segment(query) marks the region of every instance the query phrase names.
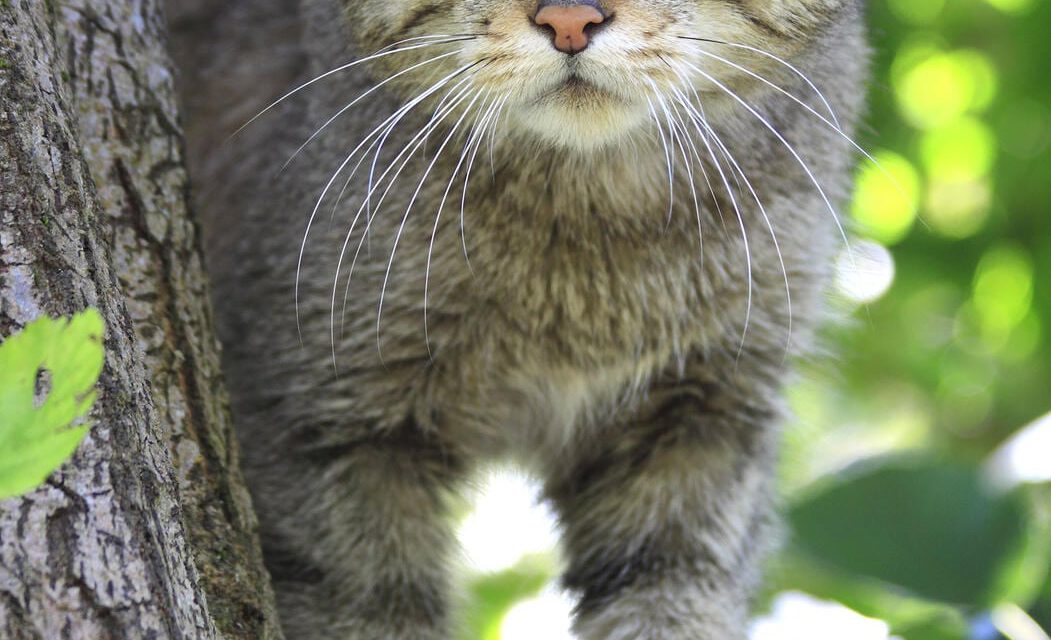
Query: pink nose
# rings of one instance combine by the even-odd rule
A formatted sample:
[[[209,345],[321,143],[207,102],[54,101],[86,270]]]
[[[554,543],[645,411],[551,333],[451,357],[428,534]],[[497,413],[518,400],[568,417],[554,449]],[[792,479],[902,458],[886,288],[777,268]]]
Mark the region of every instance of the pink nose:
[[[536,25],[549,27],[554,33],[553,44],[558,50],[572,55],[585,49],[589,43],[588,27],[606,22],[606,16],[596,7],[589,4],[581,4],[557,5],[551,4],[541,7],[532,19]]]

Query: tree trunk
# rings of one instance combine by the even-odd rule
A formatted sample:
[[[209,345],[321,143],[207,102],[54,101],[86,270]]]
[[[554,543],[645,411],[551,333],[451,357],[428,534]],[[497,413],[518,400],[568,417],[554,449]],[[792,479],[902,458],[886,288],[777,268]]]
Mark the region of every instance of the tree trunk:
[[[0,335],[8,335],[40,315],[67,315],[90,305],[98,308],[106,321],[106,361],[93,414],[95,425],[73,459],[32,494],[0,503],[0,639],[217,638],[280,638],[271,594],[255,534],[255,519],[241,476],[222,381],[196,227],[189,217],[187,177],[160,0],[0,0]]]

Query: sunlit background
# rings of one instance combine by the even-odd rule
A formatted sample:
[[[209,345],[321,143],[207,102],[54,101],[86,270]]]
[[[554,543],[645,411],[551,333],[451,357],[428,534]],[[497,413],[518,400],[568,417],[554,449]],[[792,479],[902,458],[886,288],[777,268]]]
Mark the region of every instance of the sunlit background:
[[[796,417],[787,432],[782,473],[791,538],[769,568],[769,590],[760,598],[752,640],[1047,640],[1051,622],[1051,358],[1051,48],[1051,4],[1045,0],[870,0],[871,35],[877,54],[869,120],[859,139],[883,169],[862,165],[852,212],[861,236],[840,263],[836,298],[852,312],[853,323],[829,334],[839,361],[805,368],[790,394]],[[465,572],[471,595],[465,640],[568,640],[572,601],[557,589],[556,524],[527,479],[507,469],[495,469],[486,479],[460,531],[467,554]]]

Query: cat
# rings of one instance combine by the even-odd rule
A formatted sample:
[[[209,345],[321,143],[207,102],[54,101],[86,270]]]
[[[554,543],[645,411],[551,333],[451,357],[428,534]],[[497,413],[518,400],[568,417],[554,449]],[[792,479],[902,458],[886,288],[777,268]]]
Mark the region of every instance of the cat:
[[[241,0],[207,4],[174,37],[189,121],[189,143],[233,408],[285,635],[296,640],[437,640],[455,637],[458,606],[448,567],[456,552],[450,506],[481,463],[512,460],[537,477],[559,518],[566,568],[561,582],[577,599],[572,628],[581,640],[733,640],[747,637],[749,607],[764,557],[779,537],[774,480],[785,383],[794,361],[813,352],[833,256],[848,245],[841,219],[857,149],[851,138],[863,107],[868,56],[861,3],[852,0]],[[247,121],[227,145],[219,142]]]

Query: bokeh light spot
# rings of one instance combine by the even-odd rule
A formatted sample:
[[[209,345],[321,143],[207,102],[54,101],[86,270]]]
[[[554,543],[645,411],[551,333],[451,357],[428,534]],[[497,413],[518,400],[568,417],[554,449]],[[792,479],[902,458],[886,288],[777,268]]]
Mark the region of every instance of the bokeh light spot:
[[[970,103],[973,90],[970,77],[966,70],[955,64],[951,56],[944,54],[934,54],[916,65],[903,75],[900,82],[895,86],[896,93],[903,116],[912,124],[919,128],[930,128],[963,115]]]
[[[932,23],[937,19],[945,4],[945,0],[889,0],[888,5],[892,13],[900,20],[906,23],[917,25],[924,25]]]
[[[570,627],[571,614],[574,604],[569,596],[553,587],[548,587],[538,597],[524,600],[516,604],[505,616],[500,627],[500,640],[574,640]]]
[[[854,244],[850,250],[844,250],[836,261],[836,284],[838,291],[851,301],[860,304],[875,302],[889,290],[894,280],[895,268],[893,257],[887,249],[878,243],[870,241],[862,241]]]
[[[1032,159],[1046,150],[1051,140],[1051,109],[1046,105],[1034,99],[1020,99],[1004,106],[1002,115],[998,122],[997,128],[1000,133],[1000,144],[1007,153],[1023,159]]]
[[[1033,267],[1030,258],[1020,249],[1012,247],[997,247],[986,253],[981,260],[977,269],[974,282],[973,304],[981,326],[983,338],[998,346],[1004,343],[1012,330],[1024,320],[1031,308],[1033,293]]]
[[[921,157],[931,181],[946,182],[955,182],[975,180],[986,175],[993,165],[996,146],[996,139],[992,131],[984,123],[973,117],[963,117],[945,125],[924,133],[921,139]]]
[[[1008,487],[1023,483],[1032,483],[1051,482],[1051,459],[1047,456],[1051,448],[1051,412],[1020,430],[991,455],[986,469],[999,484]]]
[[[1043,329],[1039,315],[1032,310],[1012,331],[1009,339],[1002,352],[1002,356],[1007,360],[1016,363],[1023,363],[1033,356],[1042,343]]]
[[[969,111],[979,111],[987,107],[996,93],[997,73],[991,61],[982,53],[970,50],[939,52],[926,42],[905,48],[897,55],[902,59],[894,63],[893,83],[900,110],[907,121],[917,128],[928,129],[940,126],[960,117]]]
[[[973,180],[951,181],[936,181],[931,183],[927,191],[924,220],[929,228],[940,235],[950,238],[959,239],[968,237],[979,231],[987,220],[992,202],[992,189],[987,178]]]
[[[900,240],[908,233],[916,218],[920,186],[919,174],[912,164],[902,156],[893,152],[882,150],[872,154],[878,164],[867,163],[859,173],[851,214],[859,224],[863,233],[884,244],[892,244]]]
[[[838,603],[823,601],[799,592],[788,592],[777,595],[771,614],[755,622],[750,636],[751,640],[843,640],[891,640],[890,629],[886,622],[866,617]]]
[[[988,4],[1006,13],[1013,14],[1020,14],[1031,8],[1033,4],[1033,0],[985,0]]]
[[[961,49],[955,51],[951,54],[954,62],[967,72],[970,77],[972,89],[970,107],[971,111],[982,111],[989,107],[998,92],[999,84],[999,72],[989,56],[982,52],[969,49]]]
[[[507,467],[488,471],[484,476],[472,510],[460,525],[459,538],[470,564],[476,571],[492,573],[510,568],[527,554],[551,552],[557,545],[556,519],[547,505],[539,502],[539,487],[523,475]]]

